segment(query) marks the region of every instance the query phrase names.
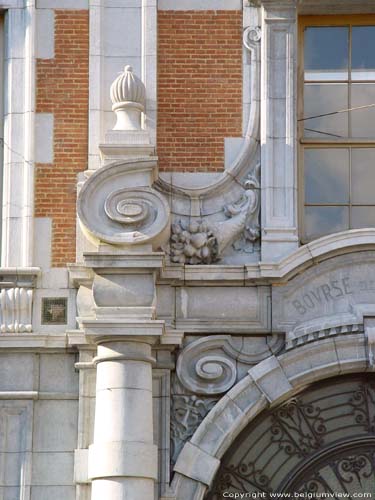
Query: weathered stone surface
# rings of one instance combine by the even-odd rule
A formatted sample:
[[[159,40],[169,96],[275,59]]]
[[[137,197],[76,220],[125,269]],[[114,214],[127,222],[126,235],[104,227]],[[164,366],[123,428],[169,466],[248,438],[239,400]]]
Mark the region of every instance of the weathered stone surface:
[[[287,284],[283,286],[276,285],[272,289],[272,296],[273,306],[272,315],[274,329],[287,332],[287,340],[292,347],[294,340],[314,333],[339,327],[347,326],[347,332],[351,331],[363,323],[363,316],[375,311],[375,252],[369,252],[353,253],[336,257],[320,263],[293,279]],[[342,333],[339,331],[331,331],[326,334]]]

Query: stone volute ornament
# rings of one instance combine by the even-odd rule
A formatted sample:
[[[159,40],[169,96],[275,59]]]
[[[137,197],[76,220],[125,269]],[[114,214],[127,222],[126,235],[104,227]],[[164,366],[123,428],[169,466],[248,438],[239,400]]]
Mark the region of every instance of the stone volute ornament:
[[[145,107],[146,91],[143,82],[135,75],[131,66],[127,65],[124,70],[115,80],[112,84],[110,90],[110,95],[112,103],[112,109],[116,114],[117,120],[113,130],[141,130],[141,113],[145,111]]]

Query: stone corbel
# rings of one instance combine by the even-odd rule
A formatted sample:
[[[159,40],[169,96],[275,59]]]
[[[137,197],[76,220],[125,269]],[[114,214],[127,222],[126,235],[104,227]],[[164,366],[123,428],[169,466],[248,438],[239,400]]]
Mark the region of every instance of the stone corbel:
[[[249,348],[252,339],[238,338],[228,335],[218,335],[201,338],[187,345],[182,351],[178,358],[176,370],[179,381],[185,388],[195,394],[212,395],[225,393],[237,382],[237,361],[249,365],[255,365],[280,350],[284,342],[282,336],[274,335],[267,337],[267,342],[263,348]]]

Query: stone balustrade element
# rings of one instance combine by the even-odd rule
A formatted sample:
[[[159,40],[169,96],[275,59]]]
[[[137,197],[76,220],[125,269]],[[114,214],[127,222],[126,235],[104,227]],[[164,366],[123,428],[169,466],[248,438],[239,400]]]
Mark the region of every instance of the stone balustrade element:
[[[33,331],[32,322],[33,290],[35,286],[35,278],[39,272],[39,268],[0,268],[0,333],[4,334],[11,333],[27,333]]]

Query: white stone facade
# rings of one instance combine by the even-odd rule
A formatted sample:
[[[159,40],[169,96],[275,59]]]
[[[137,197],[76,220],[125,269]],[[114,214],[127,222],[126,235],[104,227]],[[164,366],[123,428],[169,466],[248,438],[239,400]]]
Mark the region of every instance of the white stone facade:
[[[7,10],[5,28],[6,62],[2,235],[2,263],[0,275],[0,498],[11,500],[203,500],[214,483],[224,456],[237,436],[263,412],[276,407],[316,382],[353,373],[374,372],[375,264],[375,226],[328,235],[301,247],[299,242],[297,130],[298,15],[303,14],[374,14],[373,1],[265,0],[249,1],[181,0],[177,6],[169,0],[11,0],[1,7]],[[226,140],[226,167],[222,174],[159,173],[156,150],[157,85],[157,12],[173,10],[243,10],[243,138]],[[55,53],[53,25],[55,8],[90,10],[89,132],[88,168],[78,179],[77,220],[77,261],[62,269],[50,266],[51,220],[34,217],[34,162],[48,164],[53,158],[53,114],[35,112],[35,58],[53,59]],[[65,322],[54,321],[60,311],[53,302],[56,298],[66,300]]]

